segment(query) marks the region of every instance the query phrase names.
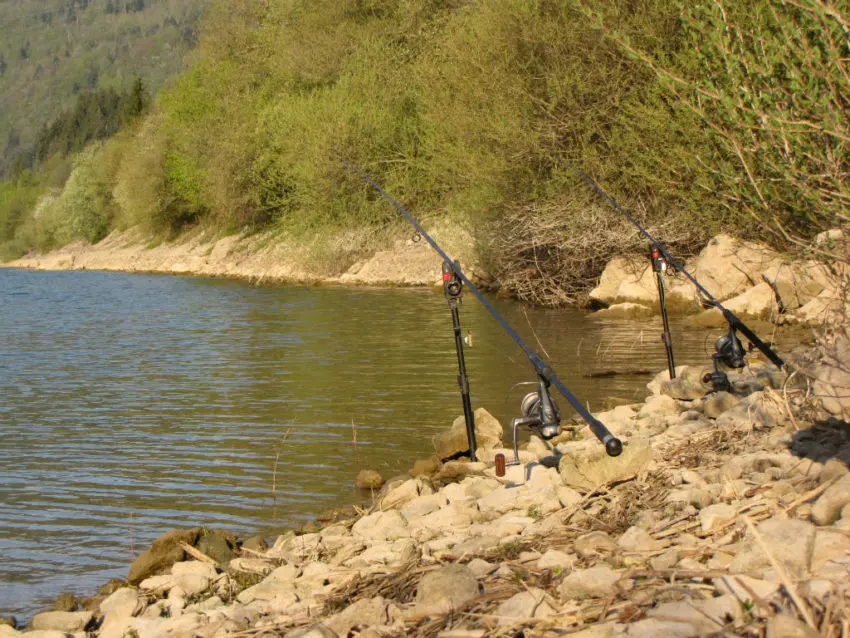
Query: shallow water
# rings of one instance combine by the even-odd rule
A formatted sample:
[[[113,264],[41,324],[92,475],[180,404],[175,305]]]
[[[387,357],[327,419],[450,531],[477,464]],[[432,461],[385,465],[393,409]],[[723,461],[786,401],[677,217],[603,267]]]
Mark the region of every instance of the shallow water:
[[[271,536],[284,527],[298,525],[325,509],[366,499],[351,484],[358,468],[378,469],[387,477],[406,471],[415,459],[431,455],[430,436],[449,426],[461,410],[451,318],[443,296],[435,290],[281,286],[260,288],[232,280],[111,273],[0,271],[0,613],[26,617],[46,606],[63,590],[87,596],[111,577],[125,577],[129,562],[159,534],[172,528],[200,525],[227,529],[244,536],[259,532]],[[493,299],[493,303],[535,350],[543,346],[563,382],[595,411],[607,397],[644,399],[648,374],[590,378],[588,373],[606,370],[662,369],[666,365],[658,321],[593,321],[577,310],[524,310],[513,302]],[[464,331],[471,330],[473,346],[466,351],[474,409],[483,405],[507,425],[528,388],[511,386],[534,378],[525,356],[474,298],[468,295],[460,313]],[[708,361],[712,334],[687,330],[673,321],[678,364]]]

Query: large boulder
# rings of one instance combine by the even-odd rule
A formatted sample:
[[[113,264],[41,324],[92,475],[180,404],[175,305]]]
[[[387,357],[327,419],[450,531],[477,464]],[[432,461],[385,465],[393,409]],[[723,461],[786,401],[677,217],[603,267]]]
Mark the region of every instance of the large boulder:
[[[761,273],[761,277],[774,291],[784,311],[793,311],[808,303],[815,298],[829,286],[832,278],[826,266],[813,260],[804,262],[777,262]]]
[[[433,443],[438,457],[443,460],[458,456],[467,452],[469,448],[465,419],[462,415],[454,420],[450,430],[438,434],[433,437]],[[484,408],[478,408],[474,413],[476,445],[482,449],[490,449],[502,446],[503,429],[499,421]]]
[[[691,273],[718,300],[723,301],[741,294],[761,281],[761,274],[782,261],[779,255],[766,246],[750,242],[745,242],[726,235],[722,234],[711,239],[695,260]]]
[[[589,293],[589,299],[600,304],[607,306],[621,302],[631,302],[646,305],[656,303],[657,295],[653,273],[648,258],[635,255],[616,257],[608,262],[600,278],[599,285]]]
[[[128,582],[132,585],[137,585],[148,577],[168,572],[174,564],[183,560],[185,553],[180,543],[185,543],[193,547],[201,536],[202,528],[193,528],[188,530],[173,530],[162,535],[153,542],[151,546],[136,558],[131,565],[127,578]]]

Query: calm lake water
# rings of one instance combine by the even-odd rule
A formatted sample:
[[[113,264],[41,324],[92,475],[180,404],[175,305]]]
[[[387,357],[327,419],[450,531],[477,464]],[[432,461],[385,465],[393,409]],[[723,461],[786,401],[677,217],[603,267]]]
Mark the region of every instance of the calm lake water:
[[[0,612],[25,618],[50,604],[63,590],[87,596],[111,577],[125,577],[130,561],[158,535],[173,528],[200,525],[272,537],[282,528],[298,525],[325,509],[366,499],[352,487],[358,468],[378,469],[387,477],[407,471],[414,460],[433,453],[430,438],[463,412],[456,384],[457,367],[450,313],[439,290],[281,286],[258,288],[231,280],[111,273],[0,271]],[[540,339],[562,381],[595,411],[607,396],[644,399],[649,376],[586,377],[591,371],[665,367],[658,321],[593,321],[577,310],[526,310],[511,301],[492,301],[533,348]],[[466,350],[474,408],[485,406],[507,425],[528,388],[511,386],[535,378],[523,354],[475,299],[468,294],[461,309],[461,323],[473,333],[473,347]],[[674,322],[678,363],[708,362],[712,333],[685,330]]]

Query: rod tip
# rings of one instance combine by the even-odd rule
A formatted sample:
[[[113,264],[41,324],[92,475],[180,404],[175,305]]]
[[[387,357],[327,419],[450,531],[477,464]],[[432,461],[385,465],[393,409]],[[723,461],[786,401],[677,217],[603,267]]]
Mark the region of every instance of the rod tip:
[[[610,438],[605,444],[606,451],[609,456],[614,457],[618,456],[622,453],[623,447],[621,440],[617,438]]]

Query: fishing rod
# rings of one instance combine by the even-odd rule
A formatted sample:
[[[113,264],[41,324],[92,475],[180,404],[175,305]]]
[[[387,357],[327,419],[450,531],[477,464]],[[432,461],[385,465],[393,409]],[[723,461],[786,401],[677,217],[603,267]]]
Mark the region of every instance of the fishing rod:
[[[346,166],[358,174],[388,200],[428,243],[434,249],[457,278],[465,284],[478,300],[502,327],[527,356],[538,377],[538,392],[527,396],[523,401],[523,419],[514,419],[514,434],[519,425],[529,426],[546,441],[557,435],[559,414],[548,392],[549,386],[554,386],[564,397],[588,425],[595,436],[602,442],[609,456],[619,456],[623,448],[622,442],[609,431],[606,426],[592,415],[565,386],[548,363],[528,346],[462,271],[458,263],[450,258],[436,242],[406,210],[376,182],[360,168],[345,159],[340,159]],[[516,452],[516,436],[514,436],[514,448]],[[515,461],[519,460],[516,453]]]
[[[573,166],[561,157],[555,156],[556,159],[578,176],[610,203],[612,207],[626,218],[642,235],[648,239],[664,260],[687,278],[696,288],[706,302],[720,311],[730,327],[727,335],[718,339],[715,346],[717,352],[713,357],[716,371],[708,377],[717,390],[728,386],[728,381],[717,365],[719,361],[731,368],[740,368],[744,366],[744,349],[735,332],[741,332],[752,345],[762,352],[777,368],[782,369],[785,363],[781,357],[764,342],[730,310],[725,307],[669,253],[663,244],[654,237],[631,215],[620,206],[613,197],[603,190],[601,186],[584,172]]]

